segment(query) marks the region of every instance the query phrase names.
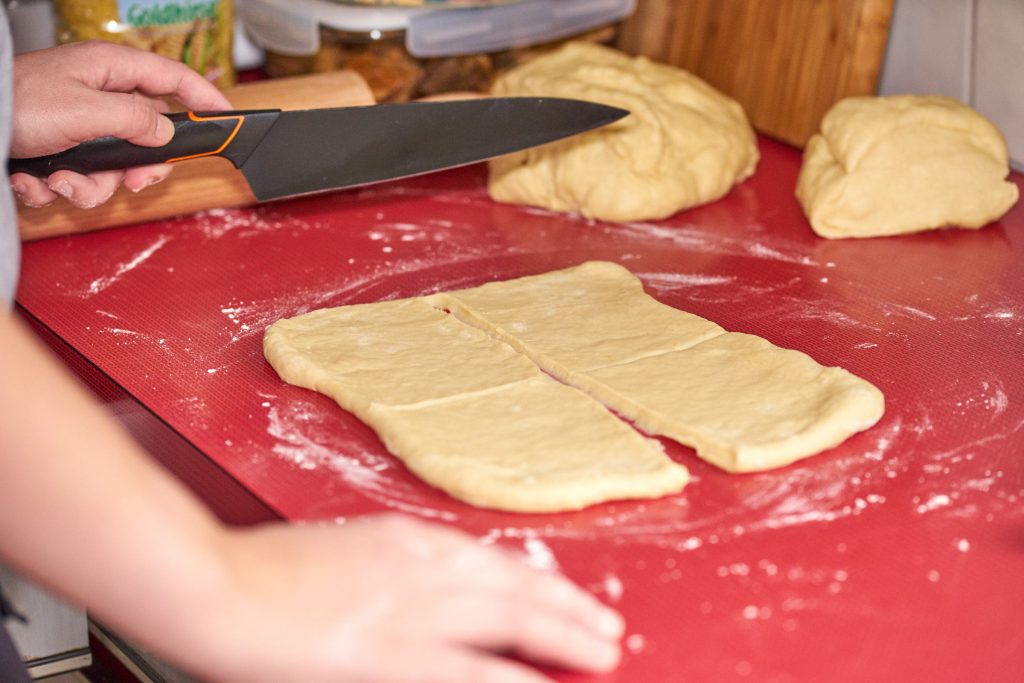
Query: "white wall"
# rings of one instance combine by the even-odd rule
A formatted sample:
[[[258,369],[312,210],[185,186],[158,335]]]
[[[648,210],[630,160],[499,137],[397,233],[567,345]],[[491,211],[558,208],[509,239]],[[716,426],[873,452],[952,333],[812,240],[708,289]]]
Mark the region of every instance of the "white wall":
[[[1007,139],[1013,166],[1024,171],[1024,0],[897,0],[879,90],[880,94],[914,93],[948,95],[971,105],[998,125]]]

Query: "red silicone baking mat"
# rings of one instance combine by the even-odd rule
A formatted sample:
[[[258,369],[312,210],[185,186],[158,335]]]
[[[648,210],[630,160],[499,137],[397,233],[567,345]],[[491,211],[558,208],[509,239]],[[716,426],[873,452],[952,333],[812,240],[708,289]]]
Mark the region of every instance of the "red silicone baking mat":
[[[220,210],[161,222],[27,244],[19,301],[27,311],[266,504],[288,519],[341,519],[373,511],[396,510],[463,528],[487,542],[520,548],[536,565],[558,567],[624,612],[629,622],[625,660],[618,672],[592,681],[651,682],[693,680],[1020,680],[1024,674],[1024,273],[1024,206],[982,231],[951,230],[897,238],[829,242],[813,236],[793,197],[799,153],[764,140],[758,173],[721,201],[657,222],[609,224],[489,201],[482,166],[324,196],[241,210]],[[809,354],[825,365],[841,365],[881,387],[888,403],[879,425],[812,459],[769,473],[730,476],[700,462],[689,449],[668,443],[668,451],[696,476],[683,493],[654,501],[599,505],[577,513],[528,516],[474,509],[433,490],[409,475],[367,428],[322,396],[283,384],[261,357],[261,330],[276,319],[321,307],[416,295],[571,266],[589,259],[615,260],[639,275],[658,300]]]

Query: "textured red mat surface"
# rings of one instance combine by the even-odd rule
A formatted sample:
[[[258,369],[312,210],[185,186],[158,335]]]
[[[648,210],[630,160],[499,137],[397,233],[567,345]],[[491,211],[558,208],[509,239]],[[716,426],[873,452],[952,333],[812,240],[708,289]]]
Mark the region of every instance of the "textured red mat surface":
[[[831,242],[814,237],[792,196],[800,155],[792,149],[764,140],[758,174],[719,202],[656,223],[607,224],[490,202],[480,166],[365,189],[243,210],[229,210],[26,245],[20,302],[26,312],[106,375],[140,409],[186,445],[155,454],[187,472],[200,458],[285,518],[334,520],[389,508],[440,521],[527,553],[532,563],[558,567],[624,612],[629,622],[625,662],[616,674],[587,680],[641,682],[696,680],[1020,680],[1024,673],[1024,306],[1024,205],[983,231],[947,231],[897,238]],[[592,258],[617,261],[639,275],[656,299],[808,354],[825,365],[840,365],[876,384],[887,395],[887,413],[876,427],[823,454],[775,472],[736,476],[707,467],[688,449],[669,443],[669,454],[688,466],[697,479],[681,494],[661,500],[600,505],[574,514],[523,516],[474,509],[431,489],[408,474],[366,427],[322,396],[283,384],[261,356],[261,330],[278,318],[325,306],[409,296],[566,267]],[[225,484],[225,500],[239,500],[238,519],[259,517],[259,508]],[[217,485],[213,478],[200,494],[217,504]]]

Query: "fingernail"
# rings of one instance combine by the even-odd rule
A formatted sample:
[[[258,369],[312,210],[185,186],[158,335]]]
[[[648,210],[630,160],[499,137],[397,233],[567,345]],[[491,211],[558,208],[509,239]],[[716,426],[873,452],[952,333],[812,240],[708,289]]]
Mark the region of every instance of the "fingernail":
[[[21,183],[11,183],[11,190],[22,204],[30,208],[39,208],[44,205],[34,201],[33,201],[26,196],[27,188]]]
[[[609,638],[620,638],[624,630],[624,622],[621,616],[616,612],[606,609],[601,612],[596,624],[598,632],[602,635]]]
[[[158,123],[158,138],[169,140],[173,138],[175,131],[173,122],[165,116],[159,115],[157,119]]]
[[[19,195],[19,200],[26,206],[30,208],[40,208],[47,205],[45,203],[40,203],[29,199],[24,196]]]
[[[622,654],[618,646],[609,646],[602,654],[603,656],[599,655],[598,670],[604,672],[608,672],[614,669],[620,663]]]
[[[73,199],[74,191],[73,187],[66,181],[61,181],[49,187],[52,191],[69,200]]]
[[[147,178],[145,182],[141,185],[134,187],[130,188],[131,192],[137,193],[146,188],[159,183],[164,179],[164,176],[152,176]]]

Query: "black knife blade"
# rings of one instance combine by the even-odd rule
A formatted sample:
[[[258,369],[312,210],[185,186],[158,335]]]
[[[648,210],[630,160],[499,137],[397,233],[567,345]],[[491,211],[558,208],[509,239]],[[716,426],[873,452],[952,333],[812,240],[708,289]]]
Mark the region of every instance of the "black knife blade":
[[[210,156],[223,156],[240,169],[259,201],[375,183],[469,164],[561,139],[614,122],[630,112],[599,104],[569,99],[514,97],[379,105],[295,111],[269,110],[170,114],[176,130],[172,141],[163,147],[142,147],[117,138],[101,138],[46,157],[9,160],[9,172],[25,172],[42,178],[63,169],[86,173]]]

